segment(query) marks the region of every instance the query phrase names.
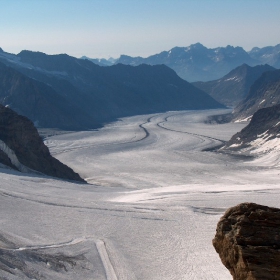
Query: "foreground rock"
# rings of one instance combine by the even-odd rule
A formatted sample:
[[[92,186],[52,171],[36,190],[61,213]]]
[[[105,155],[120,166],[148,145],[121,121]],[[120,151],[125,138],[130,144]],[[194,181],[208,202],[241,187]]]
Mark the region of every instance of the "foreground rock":
[[[213,244],[223,263],[229,270],[232,275],[234,280],[276,279],[280,279],[280,209],[268,207],[252,203],[243,203],[229,209],[220,220],[217,226],[216,236],[213,240]]]
[[[85,182],[81,177],[70,168],[51,156],[48,149],[43,142],[32,122],[25,117],[19,115],[10,109],[0,105],[0,163],[7,165],[22,172],[26,172],[34,170],[47,175],[64,179]]]

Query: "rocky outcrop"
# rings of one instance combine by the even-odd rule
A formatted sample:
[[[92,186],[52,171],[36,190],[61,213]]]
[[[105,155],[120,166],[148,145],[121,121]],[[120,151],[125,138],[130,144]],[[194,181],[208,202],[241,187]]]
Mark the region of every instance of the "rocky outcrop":
[[[260,205],[252,203],[243,203],[227,210],[223,217],[220,220],[217,226],[216,236],[213,240],[213,244],[223,263],[229,270],[232,275],[234,280],[249,280],[280,279],[280,209]]]
[[[82,178],[70,168],[51,156],[49,151],[43,142],[32,122],[25,117],[19,115],[10,109],[0,105],[0,162],[13,168],[26,173],[29,169],[51,176],[69,180],[84,182]]]

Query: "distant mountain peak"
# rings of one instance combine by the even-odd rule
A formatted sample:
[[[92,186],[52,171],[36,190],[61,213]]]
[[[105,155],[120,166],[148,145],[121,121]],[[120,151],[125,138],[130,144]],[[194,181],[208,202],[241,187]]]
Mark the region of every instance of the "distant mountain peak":
[[[194,44],[189,45],[191,46],[189,47],[196,48],[206,48],[204,45],[198,42]]]
[[[27,50],[23,50],[17,54],[19,56],[29,54],[33,54],[33,55],[35,54],[40,55],[44,55],[44,56],[48,55],[44,53],[39,51],[33,51]]]
[[[250,53],[258,52],[260,49],[259,47],[255,47],[251,49]]]
[[[4,52],[2,48],[0,48],[0,53],[3,53]]]

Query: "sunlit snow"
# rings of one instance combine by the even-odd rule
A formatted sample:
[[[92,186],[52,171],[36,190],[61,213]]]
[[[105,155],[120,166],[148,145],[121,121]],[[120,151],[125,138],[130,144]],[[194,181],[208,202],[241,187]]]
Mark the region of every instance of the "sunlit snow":
[[[54,155],[88,180],[88,185],[67,182],[37,175],[23,174],[7,169],[1,168],[0,244],[7,252],[28,253],[59,257],[65,256],[65,269],[54,266],[55,261],[51,259],[45,262],[32,262],[27,260],[27,269],[32,272],[37,270],[48,279],[123,279],[162,280],[166,279],[231,280],[231,276],[220,260],[212,245],[218,220],[227,208],[242,202],[249,201],[276,207],[280,207],[279,167],[267,167],[254,161],[247,161],[239,157],[202,150],[222,143],[244,127],[242,123],[221,124],[204,124],[207,115],[215,115],[224,111],[212,111],[186,111],[125,118],[96,131],[70,133],[50,137],[44,140]],[[1,269],[0,277],[7,279],[24,279],[18,268],[13,275]]]

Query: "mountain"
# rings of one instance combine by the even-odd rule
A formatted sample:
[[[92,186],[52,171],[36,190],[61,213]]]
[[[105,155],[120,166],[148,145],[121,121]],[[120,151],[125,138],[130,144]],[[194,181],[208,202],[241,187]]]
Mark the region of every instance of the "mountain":
[[[123,55],[115,62],[135,66],[145,63],[151,65],[164,64],[176,71],[177,74],[182,78],[190,82],[201,81],[209,81],[218,79],[226,74],[233,69],[245,63],[252,66],[259,64],[259,62],[251,57],[243,48],[230,46],[211,49],[206,48],[203,44],[198,43],[188,46],[190,47],[175,47],[168,51],[165,51],[145,58],[139,57],[131,57]]]
[[[262,48],[255,47],[250,51],[248,53],[252,58],[257,60],[261,62],[263,64],[268,64],[274,67],[279,69],[280,67],[280,44],[279,44],[275,46],[270,46]]]
[[[280,104],[274,106],[260,109],[253,116],[249,124],[243,129],[232,137],[221,150],[225,152],[231,152],[261,156],[268,155],[270,163],[272,159],[279,163],[280,149]]]
[[[274,70],[276,69],[271,66],[267,65],[260,65],[252,67],[246,64],[241,64],[243,65],[239,66],[220,79],[212,81],[206,82],[196,82],[192,84],[204,91],[221,103],[227,106],[234,107],[243,99],[248,95],[251,86],[264,72]]]
[[[81,59],[86,59],[100,66],[112,66],[116,60],[112,58],[107,59],[109,60],[103,58],[99,59],[93,59],[86,56],[82,56]]]
[[[0,63],[0,103],[10,107],[18,113],[27,117],[32,120],[35,125],[45,127],[52,127],[56,126],[65,129],[85,129],[90,124],[86,115],[82,110],[73,103],[72,103],[64,96],[62,96],[55,91],[51,86],[28,77],[10,67],[8,67],[2,63]]]
[[[245,99],[234,109],[233,114],[233,119],[236,121],[252,118],[250,117],[259,109],[267,107],[270,107],[274,105],[280,104],[280,70],[275,70],[273,71],[269,71],[262,74],[261,77],[257,79],[251,87],[249,93]]]
[[[146,114],[174,110],[222,108],[223,106],[207,94],[179,77],[173,70],[164,65],[140,65],[136,67],[119,64],[108,67],[101,67],[88,60],[74,58],[65,54],[57,55],[48,55],[39,52],[23,51],[16,55],[5,53],[0,53],[0,61],[8,66],[11,72],[15,70],[21,73],[21,79],[29,82],[32,89],[43,88],[43,94],[41,90],[36,91],[39,100],[25,104],[27,99],[23,96],[33,94],[31,90],[21,91],[22,86],[18,86],[17,96],[13,93],[14,99],[10,97],[14,83],[5,84],[5,89],[0,93],[2,103],[29,117],[33,122],[37,122],[41,126],[56,127],[66,129],[78,129],[95,128],[106,122],[112,121],[117,118],[139,114]],[[56,121],[57,117],[52,116],[52,109],[57,115],[61,114],[61,121]],[[37,115],[27,115],[28,109],[30,114],[35,111]],[[47,104],[39,108],[39,104]],[[4,71],[0,78],[5,76]],[[22,101],[18,96],[22,95]],[[25,109],[21,108],[24,103]],[[55,110],[52,106],[56,106]]]
[[[1,105],[0,106],[0,163],[4,164],[23,172],[37,171],[47,175],[64,179],[85,182],[82,178],[70,168],[51,156],[48,149],[44,144],[36,129],[31,121],[25,117],[17,114],[12,110]]]

